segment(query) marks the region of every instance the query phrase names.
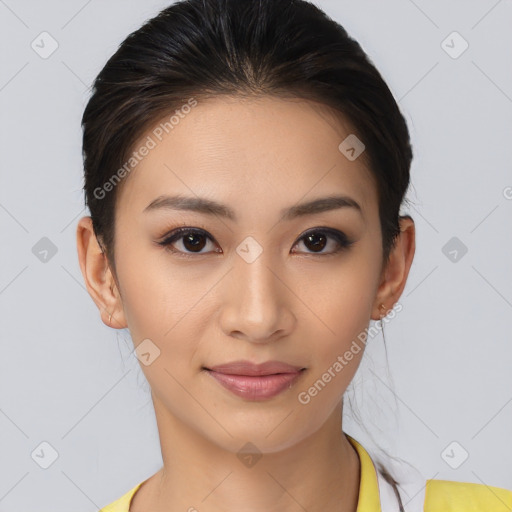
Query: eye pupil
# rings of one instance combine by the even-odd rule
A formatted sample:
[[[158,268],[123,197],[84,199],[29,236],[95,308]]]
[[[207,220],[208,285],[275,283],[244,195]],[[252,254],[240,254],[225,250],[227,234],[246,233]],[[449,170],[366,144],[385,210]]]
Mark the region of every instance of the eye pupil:
[[[190,233],[183,237],[183,243],[187,250],[194,250],[199,249],[199,252],[203,248],[205,244],[204,241],[204,236],[196,233]],[[197,238],[203,238],[202,242],[197,240]],[[187,245],[190,244],[190,246]],[[195,242],[194,240],[195,237]]]
[[[313,250],[317,250],[322,251],[325,246],[326,240],[326,236],[322,234],[315,233],[307,235],[306,239],[307,243],[312,242]],[[323,240],[319,243],[318,239]],[[309,246],[308,249],[310,248]]]

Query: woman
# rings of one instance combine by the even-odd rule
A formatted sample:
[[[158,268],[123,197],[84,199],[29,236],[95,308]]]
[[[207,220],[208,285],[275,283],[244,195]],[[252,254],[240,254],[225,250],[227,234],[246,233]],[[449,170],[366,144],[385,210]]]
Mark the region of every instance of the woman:
[[[92,214],[79,220],[77,231],[79,261],[86,285],[106,324],[116,329],[129,328],[141,366],[150,385],[164,463],[162,469],[104,508],[104,512],[341,510],[353,512],[380,510],[493,510],[512,505],[511,491],[482,485],[432,480],[400,485],[386,468],[376,465],[362,445],[342,431],[343,396],[363,356],[368,324],[394,312],[406,283],[416,246],[413,218],[399,214],[409,184],[412,153],[407,126],[388,87],[365,53],[343,28],[310,3],[300,0],[190,0],[173,4],[127,37],[99,74],[82,120],[86,202]]]

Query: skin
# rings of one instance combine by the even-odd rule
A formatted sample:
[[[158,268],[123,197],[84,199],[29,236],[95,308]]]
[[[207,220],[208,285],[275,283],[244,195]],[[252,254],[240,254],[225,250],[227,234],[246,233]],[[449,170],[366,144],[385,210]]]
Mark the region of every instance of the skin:
[[[144,482],[131,503],[131,512],[183,510],[216,511],[296,511],[303,507],[310,512],[327,510],[356,511],[359,488],[360,458],[342,431],[342,397],[361,361],[363,349],[306,405],[299,403],[297,394],[310,388],[370,323],[382,317],[381,303],[390,311],[404,289],[415,250],[415,225],[411,218],[401,219],[401,231],[386,267],[382,267],[382,239],[375,182],[362,157],[350,162],[337,148],[351,131],[350,124],[319,103],[263,96],[258,98],[222,97],[201,101],[136,167],[123,184],[116,211],[116,276],[112,271],[95,238],[90,217],[80,219],[77,229],[78,256],[85,283],[106,324],[118,329],[129,327],[135,348],[148,337],[161,352],[150,365],[140,365],[151,387],[164,464],[161,470]],[[291,388],[268,400],[252,401],[233,395],[201,368],[240,359],[256,362],[277,360],[307,368]],[[143,213],[144,208],[158,196],[180,194],[217,200],[235,210],[237,221],[195,212],[165,209]],[[295,204],[334,194],[349,195],[361,205],[362,214],[348,206],[279,222],[280,211]],[[188,260],[155,243],[180,226],[202,228],[211,239],[199,237],[201,255],[193,253],[182,237],[172,244],[175,249],[192,255]],[[330,237],[319,253],[303,237],[304,231],[323,226],[341,231],[355,243],[335,254],[336,240]],[[235,251],[248,235],[254,238],[264,251],[250,264]],[[246,468],[236,453],[250,440],[263,455],[255,465]]]

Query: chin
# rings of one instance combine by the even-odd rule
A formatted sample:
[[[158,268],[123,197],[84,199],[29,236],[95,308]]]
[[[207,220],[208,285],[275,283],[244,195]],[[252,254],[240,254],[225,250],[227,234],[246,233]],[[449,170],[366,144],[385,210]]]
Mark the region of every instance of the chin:
[[[218,417],[219,423],[226,426],[228,433],[220,427],[206,432],[201,427],[201,435],[224,450],[237,454],[248,443],[252,443],[260,453],[275,453],[290,449],[320,429],[323,423],[318,421],[318,416],[307,410],[308,420],[316,419],[309,425],[304,422],[304,418],[297,418],[297,411],[290,414],[292,407],[286,407],[276,410],[271,414],[267,415],[260,409],[253,414],[238,414],[236,418],[232,415]],[[245,449],[250,450],[250,445]]]

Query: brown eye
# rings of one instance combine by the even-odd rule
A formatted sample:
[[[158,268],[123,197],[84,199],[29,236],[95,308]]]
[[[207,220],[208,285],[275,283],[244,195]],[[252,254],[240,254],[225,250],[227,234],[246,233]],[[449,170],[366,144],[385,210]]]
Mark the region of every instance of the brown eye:
[[[221,248],[208,251],[203,251],[207,246],[209,242],[214,246],[214,240],[206,231],[195,228],[187,228],[183,227],[175,230],[162,241],[157,243],[167,248],[172,252],[185,257],[191,257],[194,255],[203,255],[211,252],[222,253]],[[340,231],[329,228],[315,228],[302,235],[298,242],[303,243],[307,251],[299,251],[307,254],[324,255],[331,255],[348,248],[354,242],[347,239],[346,235]]]
[[[315,252],[319,252],[323,250],[327,243],[327,238],[325,234],[316,232],[308,235],[304,237],[304,243],[308,249],[312,250]]]
[[[209,241],[213,242],[212,238],[204,231],[202,230],[190,228],[179,228],[173,232],[161,242],[157,242],[161,245],[169,248],[172,252],[181,253],[185,255],[192,254],[205,254],[207,253],[202,251]],[[175,244],[183,246],[176,248]]]
[[[310,252],[310,254],[315,254],[324,255],[333,254],[348,248],[354,242],[349,240],[344,233],[330,228],[315,228],[314,230],[310,230],[299,239]],[[330,251],[324,251],[325,248],[330,245],[331,249]]]
[[[188,233],[182,237],[183,239],[183,244],[186,249],[192,252],[200,252],[205,245],[205,239],[204,235],[195,233]]]

